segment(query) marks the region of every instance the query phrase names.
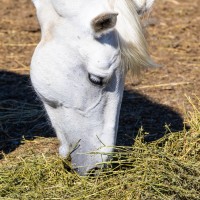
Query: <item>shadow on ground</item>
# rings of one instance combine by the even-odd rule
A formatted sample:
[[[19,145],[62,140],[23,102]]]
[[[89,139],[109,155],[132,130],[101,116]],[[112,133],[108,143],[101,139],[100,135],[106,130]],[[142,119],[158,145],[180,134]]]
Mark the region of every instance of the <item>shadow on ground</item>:
[[[51,128],[48,121],[46,119],[45,113],[42,106],[40,101],[38,100],[32,87],[30,81],[29,76],[25,75],[21,75],[9,72],[0,71],[0,152],[8,153],[14,150],[21,144],[24,139],[33,139],[36,137],[50,137],[54,136],[53,130]]]
[[[47,120],[46,116],[40,101],[37,98],[30,84],[29,76],[16,74],[10,72],[0,71],[0,152],[8,153],[16,149],[22,143],[23,139],[33,139],[36,137],[53,137],[55,135]],[[183,120],[179,114],[168,107],[151,101],[145,96],[133,91],[125,91],[122,106],[120,118],[118,138],[117,139],[117,145],[133,145],[135,137],[142,125],[145,132],[149,132],[151,134],[146,139],[146,141],[150,141],[155,140],[163,136],[166,132],[165,124],[170,125],[171,131],[179,131],[183,129]]]
[[[171,132],[177,132],[183,130],[184,126],[184,121],[180,114],[175,111],[171,108],[167,106],[154,102],[147,97],[135,91],[126,91],[125,89],[122,105],[120,116],[119,128],[117,140],[117,146],[128,146],[133,145],[134,139],[137,135],[140,129],[144,133],[149,133],[144,137],[144,141],[149,142],[156,140]],[[188,129],[190,127],[184,127]]]

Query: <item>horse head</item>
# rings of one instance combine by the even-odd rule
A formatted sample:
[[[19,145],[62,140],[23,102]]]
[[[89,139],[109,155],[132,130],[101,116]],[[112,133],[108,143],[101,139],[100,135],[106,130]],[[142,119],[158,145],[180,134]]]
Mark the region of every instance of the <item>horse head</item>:
[[[102,166],[101,163],[109,159],[109,153],[112,152],[115,144],[121,103],[123,94],[125,74],[129,70],[137,73],[141,67],[153,66],[154,64],[150,58],[148,53],[143,31],[139,18],[140,11],[146,11],[152,6],[153,0],[146,0],[142,5],[140,1],[122,0],[85,0],[33,0],[36,8],[42,34],[41,39],[34,53],[31,64],[31,80],[36,92],[43,103],[53,127],[60,142],[59,154],[63,157],[71,156],[73,167],[82,175],[92,168]]]

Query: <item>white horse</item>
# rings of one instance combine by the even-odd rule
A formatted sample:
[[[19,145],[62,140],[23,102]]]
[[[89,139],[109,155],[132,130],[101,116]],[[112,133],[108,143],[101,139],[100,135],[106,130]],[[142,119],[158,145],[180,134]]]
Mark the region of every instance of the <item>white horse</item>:
[[[53,127],[60,142],[59,154],[63,157],[71,156],[73,166],[76,168],[79,174],[83,175],[89,170],[95,167],[100,163],[109,159],[108,154],[113,151],[113,148],[116,143],[116,137],[118,126],[118,121],[124,86],[124,81],[127,71],[130,70],[135,74],[139,73],[141,68],[155,66],[149,55],[143,31],[140,21],[140,15],[149,10],[155,0],[33,0],[36,10],[42,33],[41,40],[34,53],[31,64],[31,80],[34,88],[43,103]]]

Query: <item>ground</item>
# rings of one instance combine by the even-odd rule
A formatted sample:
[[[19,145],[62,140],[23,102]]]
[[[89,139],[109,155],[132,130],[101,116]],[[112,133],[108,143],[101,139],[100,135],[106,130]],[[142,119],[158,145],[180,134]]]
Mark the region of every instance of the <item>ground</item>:
[[[117,145],[128,145],[133,143],[133,138],[141,127],[146,132],[152,135],[145,138],[148,141],[153,140],[170,131],[180,131],[184,128],[185,120],[185,112],[191,111],[191,106],[188,102],[189,97],[195,100],[195,96],[200,97],[200,25],[200,6],[200,0],[186,1],[188,0],[158,0],[146,22],[148,34],[148,40],[150,52],[153,58],[161,67],[144,71],[141,77],[133,80],[128,76],[126,81],[124,96],[120,118],[119,131]],[[42,107],[36,97],[29,81],[29,67],[32,54],[40,38],[40,29],[35,14],[35,10],[30,0],[2,0],[0,11],[0,116],[0,150],[2,157],[7,156],[25,155],[27,151],[34,151],[37,153],[56,153],[58,144],[53,132],[50,127]]]

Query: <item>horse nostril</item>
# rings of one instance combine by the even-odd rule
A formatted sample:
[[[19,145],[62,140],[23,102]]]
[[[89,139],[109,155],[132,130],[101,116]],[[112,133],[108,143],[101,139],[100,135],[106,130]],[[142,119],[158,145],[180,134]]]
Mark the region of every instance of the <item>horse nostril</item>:
[[[88,76],[89,79],[91,83],[95,84],[96,85],[102,86],[103,84],[103,78],[89,73]]]

